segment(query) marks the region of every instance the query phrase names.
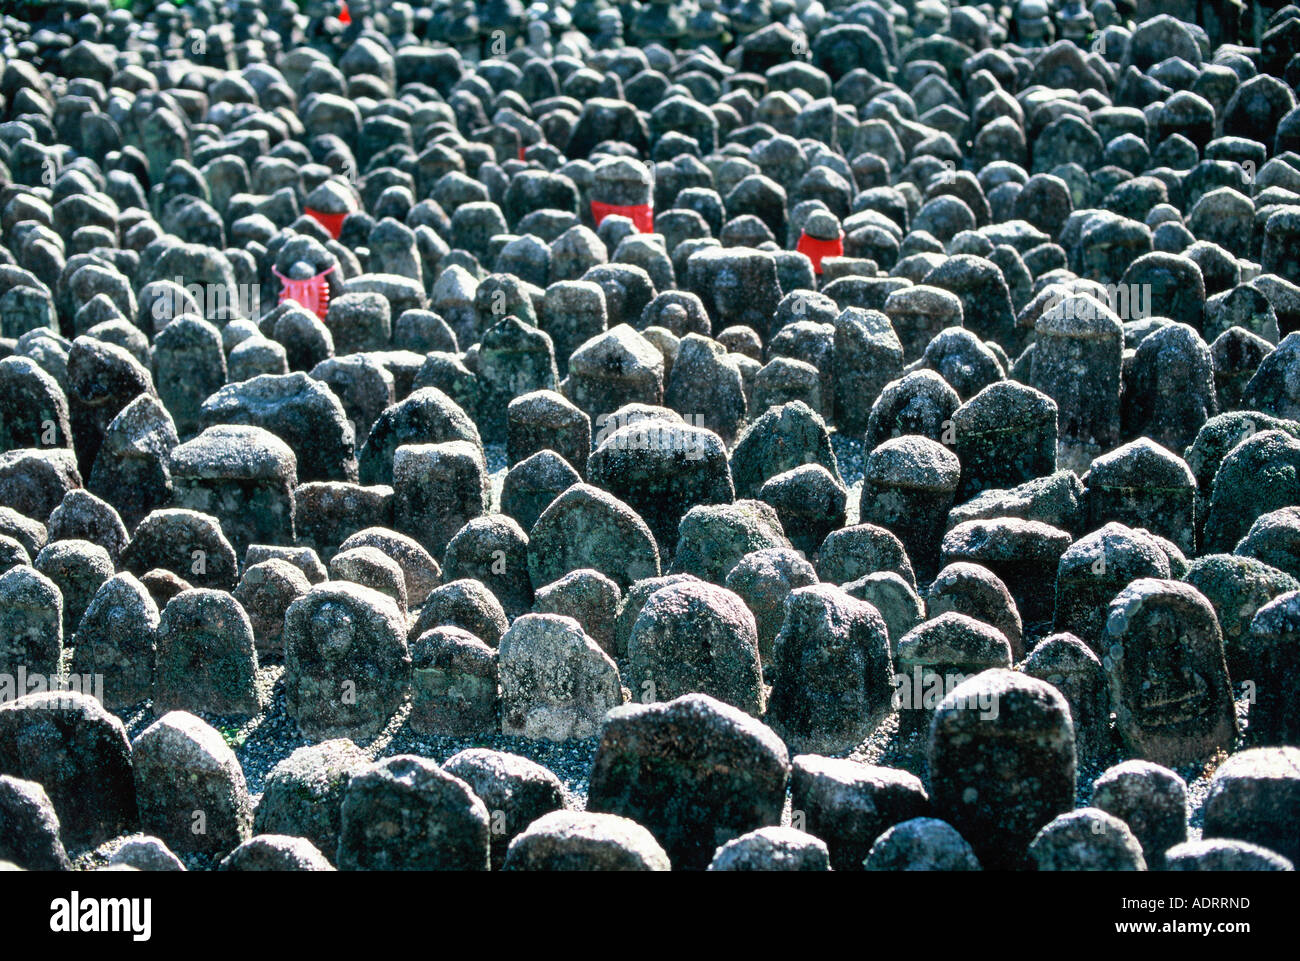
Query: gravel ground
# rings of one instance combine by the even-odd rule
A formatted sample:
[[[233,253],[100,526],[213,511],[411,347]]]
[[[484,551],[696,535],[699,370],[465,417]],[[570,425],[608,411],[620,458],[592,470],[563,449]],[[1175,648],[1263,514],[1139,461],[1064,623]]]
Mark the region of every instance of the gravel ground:
[[[847,487],[848,493],[846,508],[846,527],[859,523],[859,507],[864,475],[865,458],[866,454],[864,442],[862,436],[842,434],[837,430],[832,430],[830,435],[833,451],[836,457],[841,477]]]
[[[586,806],[589,774],[598,738],[559,743],[504,736],[472,738],[434,737],[414,733],[407,722],[409,698],[381,733],[358,745],[372,760],[402,754],[415,754],[443,763],[459,751],[473,747],[484,747],[526,756],[552,770],[564,784],[573,808],[582,809]],[[258,688],[269,708],[255,718],[231,718],[205,714],[199,715],[221,732],[242,765],[254,803],[259,799],[270,770],[295,749],[308,743],[285,712],[282,664],[267,665],[258,670]],[[897,715],[890,715],[849,756],[864,763],[904,769],[919,776],[929,787],[925,737],[919,735],[899,736]],[[1175,770],[1187,782],[1190,817],[1189,839],[1200,839],[1204,804],[1215,769],[1228,755],[1221,755],[1202,765],[1186,765]],[[1118,745],[1108,756],[1084,763],[1079,768],[1076,804],[1083,807],[1090,802],[1093,782],[1109,767],[1125,759]],[[80,868],[104,864],[124,839],[117,838],[92,851],[70,851]],[[129,736],[134,738],[155,719],[147,701],[122,714]],[[201,870],[215,866],[201,857],[184,857],[187,867]],[[1238,716],[1243,728],[1248,716],[1248,703],[1243,699],[1237,703]],[[781,822],[791,824],[791,808],[788,796]],[[1234,750],[1246,748],[1240,739]]]
[[[482,746],[525,756],[551,769],[562,780],[574,808],[586,808],[588,778],[598,739],[556,743],[504,736],[481,738],[430,737],[413,732],[407,722],[409,699],[380,734],[359,746],[373,760],[400,754],[416,754],[442,763],[463,749]],[[258,671],[259,692],[270,697],[270,708],[254,719],[235,719],[203,714],[204,720],[216,727],[230,744],[242,766],[255,803],[259,798],[270,770],[297,748],[307,744],[285,712],[281,665],[267,665]],[[897,715],[891,715],[848,756],[865,763],[910,770],[928,784],[925,738],[919,735],[899,736]],[[1189,838],[1200,839],[1204,804],[1213,772],[1227,756],[1222,755],[1203,765],[1188,765],[1175,770],[1187,782],[1190,817]],[[1080,765],[1076,804],[1083,807],[1090,802],[1093,782],[1109,767],[1125,759],[1117,746],[1109,756]],[[133,738],[154,720],[147,701],[124,716],[129,736]],[[105,863],[123,839],[115,839],[92,852],[75,852],[82,867]],[[185,858],[188,867],[200,869],[211,866],[200,858]],[[1249,706],[1244,699],[1237,704],[1238,715],[1244,726]],[[788,797],[781,821],[788,826],[792,819]],[[1235,750],[1245,749],[1240,740]]]
[[[523,755],[551,769],[564,784],[574,808],[586,807],[589,774],[598,738],[558,743],[503,736],[472,738],[436,737],[414,733],[407,722],[410,696],[381,733],[358,745],[372,760],[402,754],[416,754],[442,763],[465,748],[484,747]],[[299,747],[309,744],[286,713],[282,663],[263,663],[256,678],[259,696],[266,709],[256,717],[246,718],[199,715],[221,732],[241,763],[253,802],[258,801],[272,767]],[[925,738],[920,735],[899,735],[897,714],[887,718],[848,756],[865,763],[909,770],[929,785]],[[832,431],[831,438],[841,474],[849,490],[848,524],[858,523],[858,500],[862,486],[864,457],[862,439]],[[1224,754],[1201,766],[1190,765],[1176,770],[1188,783],[1190,818],[1189,837],[1200,839],[1204,805],[1213,771],[1227,758]],[[1082,807],[1090,802],[1093,781],[1108,767],[1125,759],[1117,746],[1110,755],[1080,765],[1076,803]],[[494,510],[499,505],[501,486],[508,466],[504,445],[489,445],[486,450]],[[70,851],[78,867],[87,868],[105,864],[126,838],[116,838],[93,850]],[[119,713],[132,740],[156,719],[147,701]],[[1025,625],[1026,641],[1030,646],[1050,632],[1050,623]],[[210,869],[216,865],[202,856],[182,857],[189,869]],[[1237,704],[1238,716],[1244,727],[1249,706],[1244,699]],[[792,821],[789,797],[781,820],[788,826]],[[71,647],[64,652],[69,665],[72,654]],[[410,613],[413,623],[419,610]]]
[[[495,512],[500,512],[502,488],[505,476],[509,468],[505,444],[490,444],[485,446],[485,456],[487,468],[489,472],[490,490],[490,511]]]

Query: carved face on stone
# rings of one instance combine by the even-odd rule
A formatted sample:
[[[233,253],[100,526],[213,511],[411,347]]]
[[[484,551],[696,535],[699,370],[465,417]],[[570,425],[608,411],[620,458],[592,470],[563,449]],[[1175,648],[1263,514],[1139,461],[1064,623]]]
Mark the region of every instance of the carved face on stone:
[[[323,603],[312,618],[312,634],[323,656],[337,659],[345,656],[353,644],[356,634],[356,625],[350,612],[340,605],[333,603]]]
[[[670,330],[684,330],[689,318],[686,308],[679,304],[668,304],[662,310],[660,316],[660,324]]]
[[[1171,766],[1205,760],[1218,749],[1231,750],[1236,732],[1236,720],[1224,658],[1222,638],[1212,606],[1193,586],[1177,581],[1145,578],[1134,581],[1111,602],[1102,647],[1119,729],[1128,749],[1137,756]]]
[[[1206,717],[1210,709],[1210,684],[1198,668],[1198,646],[1189,634],[1181,630],[1172,611],[1158,609],[1146,624],[1147,645],[1136,650],[1131,658],[1133,679],[1138,684],[1136,705],[1141,723],[1148,728],[1176,730],[1180,724],[1195,724]]]
[[[727,266],[717,272],[714,277],[713,290],[713,299],[721,317],[728,318],[736,316],[743,311],[745,304],[745,295],[744,286],[739,272],[732,267]]]

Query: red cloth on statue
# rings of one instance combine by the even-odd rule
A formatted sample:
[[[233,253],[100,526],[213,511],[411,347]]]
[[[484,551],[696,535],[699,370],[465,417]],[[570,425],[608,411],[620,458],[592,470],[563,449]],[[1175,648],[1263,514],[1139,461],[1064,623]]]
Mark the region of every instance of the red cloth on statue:
[[[346,25],[351,24],[352,20],[346,0],[343,0],[342,4],[342,8],[339,14],[338,18],[340,22]]]
[[[606,216],[619,215],[630,218],[639,232],[653,233],[653,204],[623,206],[603,203],[593,200],[591,204],[591,211],[597,228]]]
[[[327,214],[308,207],[304,211],[307,215],[318,222],[330,233],[331,237],[335,239],[339,238],[344,220],[349,216],[348,212],[333,214]]]
[[[323,321],[328,311],[330,295],[327,277],[335,268],[332,266],[323,272],[312,277],[301,280],[294,280],[286,277],[272,266],[272,272],[281,282],[282,288],[279,299],[280,304],[291,298],[306,309],[315,313]]]
[[[844,250],[843,234],[833,240],[820,240],[803,233],[796,246],[797,251],[805,254],[812,261],[815,273],[819,275],[823,273],[822,260],[826,257],[836,257],[843,256]]]

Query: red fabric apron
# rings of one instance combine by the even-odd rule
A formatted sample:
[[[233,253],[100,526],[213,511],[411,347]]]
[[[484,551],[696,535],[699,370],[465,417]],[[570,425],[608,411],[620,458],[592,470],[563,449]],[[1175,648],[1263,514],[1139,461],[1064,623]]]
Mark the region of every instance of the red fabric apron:
[[[328,311],[330,294],[327,276],[334,270],[332,266],[325,271],[313,277],[302,280],[294,280],[286,277],[272,266],[272,272],[281,282],[282,288],[279,298],[280,303],[292,299],[306,309],[315,313],[323,321]]]
[[[833,240],[820,240],[803,233],[796,246],[797,251],[805,254],[812,261],[815,273],[819,275],[823,273],[822,259],[826,257],[839,257],[844,255],[844,238],[842,232],[839,237]]]
[[[320,223],[334,239],[338,239],[341,233],[344,220],[349,216],[348,212],[333,214],[327,214],[308,207],[304,209],[305,214]]]
[[[653,233],[653,204],[623,206],[603,203],[593,200],[591,204],[591,211],[597,228],[606,216],[619,215],[630,218],[639,232]]]

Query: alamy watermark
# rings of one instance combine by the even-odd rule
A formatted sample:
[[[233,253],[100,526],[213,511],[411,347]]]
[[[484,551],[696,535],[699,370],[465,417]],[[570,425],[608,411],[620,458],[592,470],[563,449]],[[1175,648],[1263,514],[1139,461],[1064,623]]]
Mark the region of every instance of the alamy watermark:
[[[707,434],[702,433],[704,419],[702,414],[683,414],[681,422],[633,411],[626,413],[599,414],[595,422],[597,429],[594,446],[599,447],[608,440],[613,448],[619,450],[652,450],[662,452],[680,452],[689,460],[699,460],[705,457]]]
[[[184,292],[185,296],[174,288],[165,289],[153,302],[152,311],[155,321],[169,320],[189,310],[192,302],[204,318],[223,317],[233,313],[239,316],[254,318],[261,316],[261,284],[185,283],[182,277],[173,277],[172,281]]]
[[[151,934],[151,919],[152,899],[145,897],[104,897],[82,896],[78,890],[72,890],[67,898],[56,898],[50,902],[50,930],[55,933],[129,933],[135,942],[149,941]]]
[[[1098,315],[1090,297],[1100,302],[1123,321],[1145,319],[1151,315],[1152,288],[1150,284],[1108,284],[1075,289],[1059,288],[1053,291],[1046,304],[1045,313],[1063,304],[1065,316],[1080,319],[1093,319]]]
[[[38,672],[28,672],[26,665],[19,665],[14,673],[0,673],[0,703],[6,703],[30,694],[41,693],[61,694],[66,693],[88,695],[103,704],[104,678],[102,674],[84,674],[54,675]],[[56,697],[52,706],[61,709],[79,708],[82,702],[72,697]]]
[[[941,673],[916,665],[910,674],[905,672],[894,674],[892,680],[894,691],[891,704],[894,710],[934,710],[962,683],[975,675],[956,673]],[[952,706],[958,709],[979,711],[981,720],[997,719],[998,714],[998,697],[994,691],[976,688],[952,700]]]

